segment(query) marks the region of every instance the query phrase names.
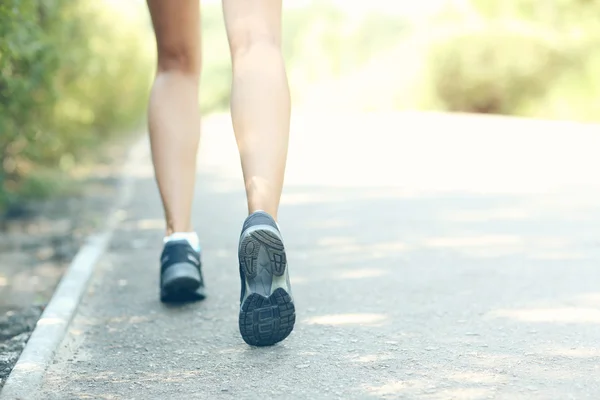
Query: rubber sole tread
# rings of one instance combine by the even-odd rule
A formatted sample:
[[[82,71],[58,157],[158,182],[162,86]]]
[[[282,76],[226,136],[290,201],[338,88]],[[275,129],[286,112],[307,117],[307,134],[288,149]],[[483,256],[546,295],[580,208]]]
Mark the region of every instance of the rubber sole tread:
[[[254,346],[270,346],[282,341],[289,336],[294,327],[296,317],[295,312],[295,307],[289,294],[283,288],[278,288],[267,298],[256,293],[251,294],[244,302],[241,308],[239,319],[239,327],[242,338],[248,344]]]
[[[278,287],[271,293],[272,288],[269,284],[259,283],[271,281],[266,276],[282,277],[286,273],[287,261],[284,245],[280,236],[269,229],[259,228],[246,234],[242,239],[239,249],[239,256],[240,266],[246,280],[248,289],[253,291],[244,299],[240,309],[239,322],[239,330],[244,341],[248,344],[254,346],[271,346],[287,338],[294,328],[296,316],[292,296],[282,287]],[[263,260],[259,266],[259,254],[262,250],[263,256],[265,251],[269,259],[269,264]]]
[[[260,247],[264,247],[268,253],[271,264],[271,273],[277,276],[281,276],[285,273],[285,269],[287,264],[287,259],[284,246],[281,240],[275,233],[265,230],[256,230],[245,237],[242,241],[240,245],[239,261],[246,276],[249,280],[255,278],[258,272],[257,266]]]

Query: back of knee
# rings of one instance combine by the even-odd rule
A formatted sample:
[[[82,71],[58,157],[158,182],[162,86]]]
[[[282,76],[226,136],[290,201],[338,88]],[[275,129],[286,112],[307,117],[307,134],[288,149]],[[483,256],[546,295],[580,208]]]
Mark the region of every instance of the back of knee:
[[[188,75],[199,76],[201,69],[201,60],[200,49],[193,48],[193,47],[180,44],[174,44],[170,45],[163,45],[158,47],[158,68],[160,72],[180,72]]]
[[[265,26],[258,24],[244,24],[240,23],[238,26],[234,26],[230,28],[228,33],[230,46],[232,57],[241,56],[257,46],[266,47],[270,47],[276,51],[281,51],[281,42],[280,37]]]

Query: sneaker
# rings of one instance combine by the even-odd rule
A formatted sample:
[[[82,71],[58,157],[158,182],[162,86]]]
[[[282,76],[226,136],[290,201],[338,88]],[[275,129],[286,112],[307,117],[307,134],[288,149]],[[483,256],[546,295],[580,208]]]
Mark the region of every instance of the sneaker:
[[[187,240],[176,240],[167,242],[164,247],[161,258],[160,295],[162,302],[180,302],[198,300],[202,300],[206,297],[201,268],[200,253],[193,248]]]
[[[242,338],[247,344],[255,346],[269,346],[284,340],[292,332],[295,322],[295,310],[291,290],[285,250],[281,234],[277,224],[269,214],[261,211],[257,211],[248,217],[243,226],[238,250],[241,284],[239,327]]]

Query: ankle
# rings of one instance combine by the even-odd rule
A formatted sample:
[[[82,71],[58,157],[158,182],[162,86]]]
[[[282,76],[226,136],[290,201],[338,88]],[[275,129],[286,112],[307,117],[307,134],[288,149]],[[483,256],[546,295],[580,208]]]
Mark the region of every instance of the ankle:
[[[251,214],[260,213],[258,212],[267,214],[277,222],[277,209],[269,211],[268,209],[267,209],[259,207],[249,207],[248,212],[248,216],[249,216],[253,215]]]
[[[200,251],[200,245],[198,235],[194,231],[190,232],[176,232],[166,235],[163,240],[164,244],[174,241],[179,241],[186,240],[190,246],[196,251]]]
[[[165,236],[169,236],[175,233],[192,233],[196,231],[192,227],[191,223],[177,223],[170,219],[167,219]]]

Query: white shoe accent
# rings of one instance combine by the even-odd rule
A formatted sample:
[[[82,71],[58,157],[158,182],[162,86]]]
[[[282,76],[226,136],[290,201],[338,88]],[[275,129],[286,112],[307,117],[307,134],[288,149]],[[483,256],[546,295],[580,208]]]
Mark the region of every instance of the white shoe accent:
[[[191,247],[197,251],[200,251],[200,245],[198,236],[196,232],[176,232],[164,238],[164,242],[165,244],[171,241],[181,240],[185,240],[189,243]]]

